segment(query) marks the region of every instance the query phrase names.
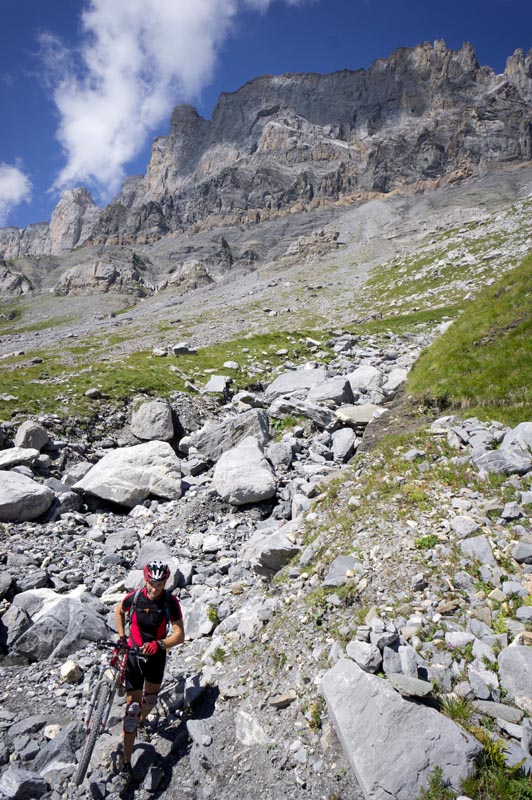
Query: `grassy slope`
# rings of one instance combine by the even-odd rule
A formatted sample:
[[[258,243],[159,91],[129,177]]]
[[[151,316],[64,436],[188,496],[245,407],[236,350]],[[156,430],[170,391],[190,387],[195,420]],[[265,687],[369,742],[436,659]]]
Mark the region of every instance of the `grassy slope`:
[[[463,410],[482,419],[496,419],[511,424],[532,419],[532,255],[528,255],[521,264],[466,305],[461,316],[419,359],[409,376],[408,387],[410,393],[444,409]]]

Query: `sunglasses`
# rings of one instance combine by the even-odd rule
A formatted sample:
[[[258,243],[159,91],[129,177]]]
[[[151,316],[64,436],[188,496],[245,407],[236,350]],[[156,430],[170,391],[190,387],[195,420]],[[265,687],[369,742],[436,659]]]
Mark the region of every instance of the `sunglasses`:
[[[158,580],[148,579],[147,582],[150,586],[156,587],[163,586],[165,582],[165,580]]]

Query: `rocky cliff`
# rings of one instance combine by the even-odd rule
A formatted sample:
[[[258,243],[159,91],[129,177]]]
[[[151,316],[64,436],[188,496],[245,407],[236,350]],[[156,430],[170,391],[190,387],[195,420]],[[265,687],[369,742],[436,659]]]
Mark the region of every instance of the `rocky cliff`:
[[[25,255],[59,255],[85,243],[110,244],[147,244],[173,232],[217,224],[258,222],[278,214],[385,193],[427,187],[479,173],[488,163],[532,160],[532,51],[525,56],[519,49],[509,58],[502,76],[479,64],[470,44],[455,52],[440,41],[398,50],[387,59],[379,59],[367,70],[345,70],[329,74],[291,74],[259,77],[232,93],[222,94],[209,122],[188,105],[179,106],[173,111],[169,135],[155,139],[146,175],[129,177],[113,202],[101,211],[84,188],[65,193],[50,222],[21,229],[10,228],[0,231],[0,254],[9,259]]]

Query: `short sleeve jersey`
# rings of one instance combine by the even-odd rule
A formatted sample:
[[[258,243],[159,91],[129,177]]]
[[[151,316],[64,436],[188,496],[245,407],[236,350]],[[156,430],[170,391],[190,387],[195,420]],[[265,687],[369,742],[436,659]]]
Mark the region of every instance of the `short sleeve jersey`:
[[[145,587],[139,593],[135,609],[131,617],[130,644],[140,646],[150,641],[156,641],[165,637],[167,624],[166,605],[168,601],[170,622],[175,622],[182,619],[182,612],[178,599],[170,593],[163,592],[161,596],[155,600],[150,600],[147,595]],[[130,592],[124,599],[122,603],[122,609],[127,615],[132,606],[136,592]]]

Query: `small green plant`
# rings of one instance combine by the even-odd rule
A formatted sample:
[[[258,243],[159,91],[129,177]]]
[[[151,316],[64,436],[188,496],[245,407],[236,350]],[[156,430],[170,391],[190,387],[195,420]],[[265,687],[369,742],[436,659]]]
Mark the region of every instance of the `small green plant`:
[[[465,726],[471,722],[474,712],[474,708],[471,702],[465,698],[453,695],[448,695],[441,701],[441,712],[447,716],[453,721]]]
[[[414,544],[417,549],[431,549],[440,542],[438,536],[434,534],[430,534],[419,538],[415,540]]]
[[[213,661],[216,663],[223,663],[226,657],[226,653],[224,649],[222,647],[218,646],[217,646],[213,652],[212,655]]]
[[[321,729],[322,725],[323,701],[321,697],[320,697],[313,701],[312,701],[305,716],[307,719],[309,727],[314,731]]]
[[[206,613],[209,621],[216,627],[218,626],[220,622],[217,610],[213,606],[209,606]]]
[[[462,786],[462,792],[475,800],[532,800],[532,785],[529,778],[521,774],[519,765],[513,768],[507,768],[505,760],[505,744],[498,739],[494,739],[486,730],[476,727],[469,730],[480,741],[484,748],[479,758],[479,766],[477,774],[465,780]]]
[[[456,794],[443,779],[443,773],[442,768],[438,766],[434,770],[430,776],[428,786],[424,789],[423,789],[418,797],[418,800],[454,800]]]

